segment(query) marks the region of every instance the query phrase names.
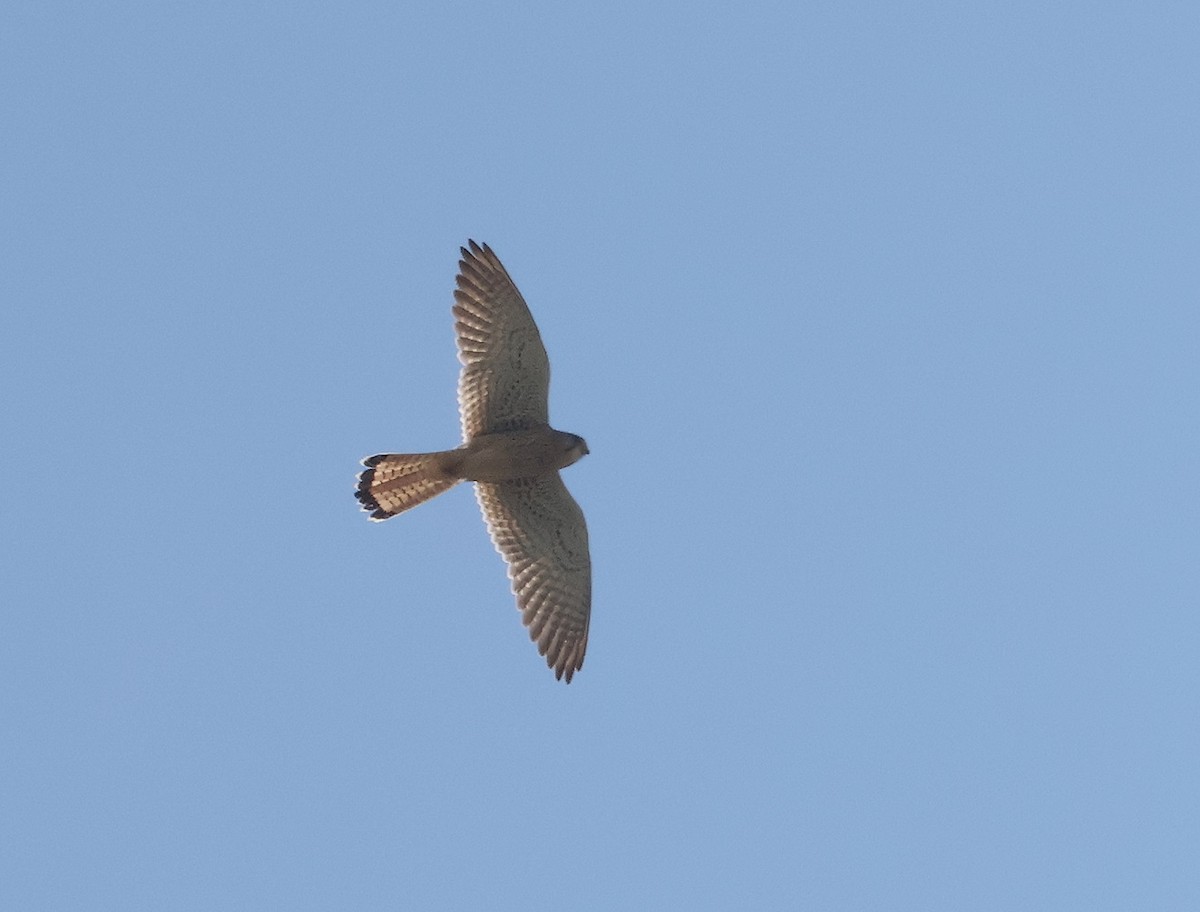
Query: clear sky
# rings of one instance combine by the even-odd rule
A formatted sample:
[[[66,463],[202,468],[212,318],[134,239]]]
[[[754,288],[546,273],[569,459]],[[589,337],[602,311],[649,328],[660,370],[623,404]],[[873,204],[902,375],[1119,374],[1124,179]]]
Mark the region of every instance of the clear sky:
[[[502,910],[577,909],[1196,910],[1200,902],[1200,9],[1193,3],[357,3],[9,3],[0,14],[0,376],[3,392],[0,624],[0,908],[7,910]],[[592,454],[564,474],[591,525],[595,596],[588,661],[569,687],[556,682],[528,640],[468,485],[385,524],[368,523],[351,495],[361,456],[458,444],[451,296],[459,246],[470,236],[495,247],[529,301],[552,358],[551,420],[586,437]]]

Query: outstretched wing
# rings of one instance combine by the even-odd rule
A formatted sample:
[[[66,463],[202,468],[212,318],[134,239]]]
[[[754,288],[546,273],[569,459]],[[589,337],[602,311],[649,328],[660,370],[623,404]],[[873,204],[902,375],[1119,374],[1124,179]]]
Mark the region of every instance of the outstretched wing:
[[[487,245],[480,246],[472,240],[461,252],[453,312],[460,359],[463,365],[459,383],[459,403],[464,442],[480,434],[515,430],[548,424],[549,363],[546,352],[531,312],[500,261]]]
[[[574,673],[582,668],[587,643],[591,601],[591,566],[586,525],[582,511],[556,473],[538,478],[498,483],[476,483],[477,496],[493,542],[506,561],[517,603],[532,639],[558,678],[570,682]]]

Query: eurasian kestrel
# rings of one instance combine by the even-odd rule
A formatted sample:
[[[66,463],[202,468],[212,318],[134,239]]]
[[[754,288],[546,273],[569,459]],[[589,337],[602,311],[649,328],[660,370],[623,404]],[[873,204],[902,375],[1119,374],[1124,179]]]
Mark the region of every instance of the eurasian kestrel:
[[[548,422],[549,363],[542,340],[526,303],[499,259],[488,246],[469,241],[469,249],[462,247],[453,310],[461,370],[458,397],[464,443],[455,450],[417,454],[381,454],[364,459],[356,496],[372,520],[382,521],[436,496],[463,480],[475,481],[476,495],[495,546],[507,562],[513,591],[525,625],[556,677],[569,683],[583,663],[588,635],[591,595],[591,569],[586,524],[580,507],[565,488],[558,471],[589,453],[583,437],[553,429]]]

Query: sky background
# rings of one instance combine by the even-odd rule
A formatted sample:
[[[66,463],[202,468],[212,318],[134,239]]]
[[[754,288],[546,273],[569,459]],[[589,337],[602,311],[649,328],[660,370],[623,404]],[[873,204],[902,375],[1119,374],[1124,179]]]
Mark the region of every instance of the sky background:
[[[1200,904],[1200,20],[1195,3],[341,3],[9,3],[0,12],[0,388],[4,389],[0,454],[0,909],[36,910],[612,909],[1195,910]],[[564,474],[590,521],[595,593],[588,662],[569,687],[555,681],[526,635],[468,485],[383,525],[368,522],[351,495],[361,456],[458,444],[451,295],[459,248],[469,236],[494,246],[530,303],[552,358],[551,420],[586,437],[592,454]]]

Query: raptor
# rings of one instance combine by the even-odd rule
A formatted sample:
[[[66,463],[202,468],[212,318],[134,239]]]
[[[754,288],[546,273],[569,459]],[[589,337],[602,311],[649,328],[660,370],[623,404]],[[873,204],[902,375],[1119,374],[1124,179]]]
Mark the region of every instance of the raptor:
[[[464,443],[454,450],[412,454],[379,454],[363,460],[356,496],[372,520],[381,521],[408,510],[466,480],[472,483],[493,543],[506,561],[517,605],[530,636],[557,678],[569,682],[585,661],[591,605],[591,566],[586,525],[582,511],[564,485],[559,472],[589,453],[583,437],[551,428],[548,416],[549,362],[541,337],[527,305],[496,253],[472,240],[461,251],[453,311],[461,372],[457,391]]]

